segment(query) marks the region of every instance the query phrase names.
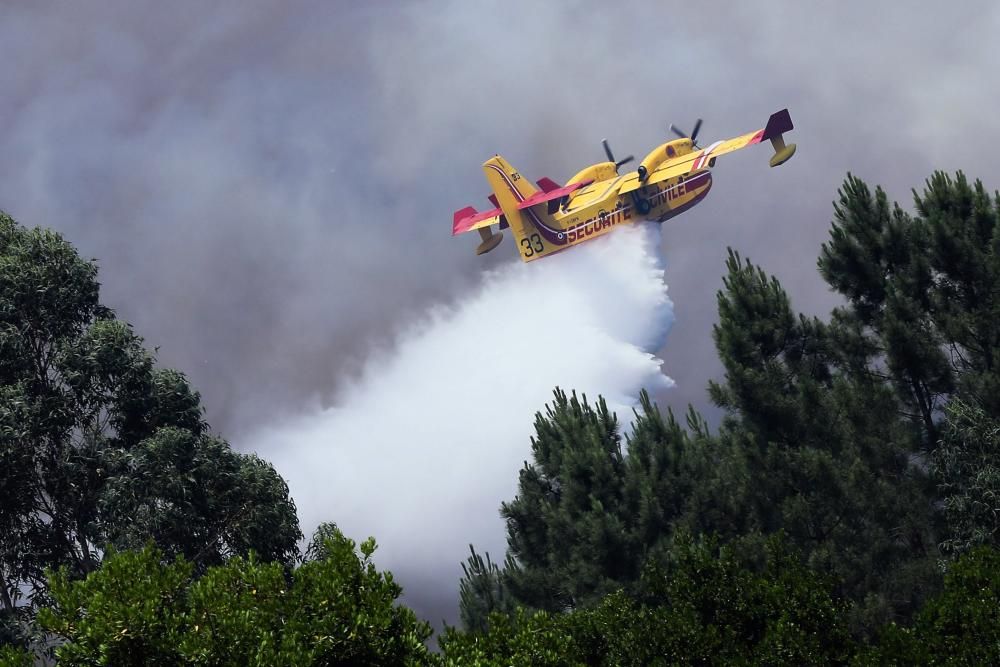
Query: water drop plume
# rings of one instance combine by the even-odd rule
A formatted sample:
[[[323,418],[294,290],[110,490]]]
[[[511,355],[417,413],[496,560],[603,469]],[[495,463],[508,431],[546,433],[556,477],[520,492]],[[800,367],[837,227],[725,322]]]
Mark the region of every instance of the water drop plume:
[[[504,527],[498,513],[500,503],[515,496],[518,471],[529,456],[534,416],[549,401],[556,386],[586,394],[590,400],[602,394],[626,425],[641,388],[656,391],[672,385],[652,351],[660,349],[674,317],[665,282],[658,224],[623,228],[579,247],[527,265],[516,260],[488,273],[457,305],[433,308],[420,322],[400,332],[393,347],[371,355],[359,377],[346,385],[332,407],[296,417],[255,432],[244,445],[272,461],[288,482],[307,536],[321,521],[335,521],[345,533],[359,540],[373,534],[381,545],[375,557],[381,567],[390,568],[407,591],[406,600],[419,611],[429,609],[454,621],[454,613],[440,611],[440,605],[456,605],[460,565],[471,543],[500,557],[505,551]]]

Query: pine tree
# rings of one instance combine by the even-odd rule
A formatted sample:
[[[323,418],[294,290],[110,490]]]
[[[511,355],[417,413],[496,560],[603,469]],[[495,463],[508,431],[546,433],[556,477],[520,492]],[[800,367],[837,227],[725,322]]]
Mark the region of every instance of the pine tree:
[[[505,579],[510,568],[514,566],[509,558],[504,570],[492,561],[487,551],[484,558],[475,551],[474,547],[470,545],[471,556],[462,564],[463,572],[459,588],[459,605],[462,627],[469,632],[487,632],[489,625],[489,616],[494,613],[509,615],[514,612],[515,602],[507,587]]]
[[[989,542],[995,529],[988,512],[975,511],[993,482],[988,479],[992,463],[990,424],[1000,418],[1000,193],[990,196],[980,180],[971,184],[961,171],[953,177],[937,171],[926,182],[922,192],[913,191],[915,215],[904,212],[897,203],[891,207],[881,187],[872,192],[860,179],[849,176],[841,191],[829,244],[825,244],[818,266],[830,285],[845,296],[849,304],[833,313],[841,367],[859,384],[867,375],[872,385],[890,383],[901,405],[900,413],[922,427],[923,437],[914,449],[914,459],[925,462],[928,451],[941,487],[932,497],[943,501],[946,523],[941,537],[948,552],[959,553],[978,542]]]
[[[849,175],[839,195],[830,242],[824,244],[818,266],[825,279],[848,300],[848,306],[834,312],[839,323],[850,350],[864,353],[855,362],[856,370],[864,366],[871,374],[884,373],[891,381],[911,418],[922,425],[925,445],[932,446],[938,440],[942,406],[954,392],[984,407],[989,415],[1000,416],[1000,195],[989,196],[980,180],[971,185],[960,171],[954,179],[938,171],[927,182],[923,193],[913,192],[916,216],[905,213],[897,203],[890,207],[886,193],[878,187],[873,195],[864,181]]]
[[[842,581],[842,592],[858,604],[854,615],[859,626],[873,628],[898,614],[912,613],[933,581],[930,498],[924,495],[925,479],[909,457],[918,438],[913,424],[899,417],[900,402],[888,384],[873,382],[867,372],[855,378],[841,362],[838,333],[818,320],[793,315],[787,295],[777,280],[730,251],[723,290],[718,293],[720,320],[713,333],[725,371],[724,382],[709,385],[714,402],[729,411],[718,434],[726,463],[706,484],[730,502],[713,516],[727,517],[723,523],[696,519],[697,529],[737,537],[757,531],[766,534],[782,531],[807,557],[811,565]]]
[[[728,412],[716,436],[711,435],[696,413],[689,414],[687,431],[643,402],[631,437],[624,442],[602,402],[594,409],[558,391],[554,405],[537,417],[532,462],[521,471],[518,497],[503,506],[512,565],[503,576],[518,602],[551,612],[587,607],[610,589],[633,590],[643,559],[663,548],[680,528],[750,543],[779,531],[805,555],[811,567],[832,575],[852,605],[853,630],[869,633],[889,620],[909,618],[922,600],[941,584],[935,565],[941,538],[951,546],[992,540],[995,530],[986,513],[975,512],[994,486],[985,453],[992,446],[991,423],[1000,416],[1000,197],[987,195],[981,183],[935,173],[915,200],[913,215],[850,174],[838,194],[830,236],[817,261],[821,275],[846,301],[825,321],[796,314],[780,282],[730,251],[714,336],[726,376],[708,387],[711,398]],[[974,424],[952,412],[952,424],[942,422],[951,400],[979,407]]]
[[[622,504],[624,466],[617,420],[601,399],[593,409],[574,394],[570,398],[557,388],[554,402],[545,416],[538,414],[535,421],[536,437],[532,438],[533,465],[526,464],[519,474],[519,494],[511,503],[502,503],[501,512],[507,524],[509,553],[516,559],[518,567],[509,573],[509,583],[515,596],[530,607],[555,611],[570,609],[613,590],[629,575],[627,561],[619,556],[627,551],[626,536],[618,510]]]
[[[539,610],[560,611],[589,606],[611,591],[634,587],[649,552],[670,536],[672,523],[685,512],[694,493],[698,466],[708,459],[698,438],[692,440],[669,412],[665,418],[643,392],[631,434],[623,439],[615,416],[609,412],[603,398],[594,407],[557,389],[553,403],[535,417],[536,436],[532,440],[533,461],[521,470],[517,497],[500,508],[507,525],[509,556],[503,579],[517,602]],[[696,416],[691,416],[696,430],[705,426]]]
[[[696,540],[682,532],[676,536],[666,564],[652,561],[642,574],[647,594],[641,599],[618,590],[588,608],[557,614],[520,609],[509,615],[495,615],[487,632],[463,633],[449,628],[440,641],[445,665],[615,665],[716,664],[845,664],[855,648],[849,635],[841,601],[831,594],[831,581],[806,567],[780,539],[767,540],[759,564],[746,561],[735,549],[708,538]]]
[[[945,342],[948,358],[956,375],[959,396],[981,405],[988,415],[1000,418],[1000,193],[989,196],[979,179],[971,186],[960,171],[954,179],[938,171],[928,180],[923,195],[914,194],[915,206],[929,238],[929,262],[933,278],[930,303],[933,320]]]
[[[931,458],[932,470],[943,497],[942,501],[947,524],[947,531],[942,547],[950,554],[960,554],[982,544],[1000,548],[1000,419],[989,418],[982,408],[955,399],[946,406],[947,420],[942,439]]]

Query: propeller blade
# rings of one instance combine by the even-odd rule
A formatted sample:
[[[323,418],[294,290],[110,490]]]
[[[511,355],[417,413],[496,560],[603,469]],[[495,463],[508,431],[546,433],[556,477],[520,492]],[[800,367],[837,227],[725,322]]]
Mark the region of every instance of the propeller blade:
[[[607,140],[603,138],[602,143],[603,147],[609,162],[614,162],[616,170],[623,165],[634,160],[634,155],[629,155],[621,160],[616,161]]]
[[[680,137],[683,138],[687,138],[687,135],[685,134],[679,129],[671,123],[669,127],[670,127],[670,130]]]
[[[702,119],[698,118],[696,122],[693,130],[691,136],[692,143],[695,143],[698,134],[702,123]]]

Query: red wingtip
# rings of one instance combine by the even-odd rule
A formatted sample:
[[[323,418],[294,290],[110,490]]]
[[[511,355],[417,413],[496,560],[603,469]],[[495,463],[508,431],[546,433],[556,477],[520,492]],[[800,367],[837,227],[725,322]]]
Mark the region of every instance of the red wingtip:
[[[467,218],[476,215],[477,212],[475,208],[469,206],[462,209],[455,211],[453,218],[453,235],[458,234],[459,232],[461,223]]]
[[[477,223],[483,220],[501,215],[502,211],[498,208],[483,212],[478,212],[472,207],[467,207],[455,212],[453,224],[453,235],[464,233]]]

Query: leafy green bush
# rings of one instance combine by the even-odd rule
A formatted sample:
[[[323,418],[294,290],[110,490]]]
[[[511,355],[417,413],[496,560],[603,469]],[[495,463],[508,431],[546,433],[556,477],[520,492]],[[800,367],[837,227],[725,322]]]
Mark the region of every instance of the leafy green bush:
[[[229,665],[430,664],[434,659],[423,643],[430,634],[429,625],[418,621],[411,610],[395,603],[402,590],[388,573],[378,572],[371,560],[376,544],[371,538],[362,544],[358,555],[355,543],[335,529],[325,528],[323,545],[311,550],[315,557],[291,571],[279,563],[260,563],[254,556],[234,558],[194,579],[192,565],[182,558],[165,564],[156,548],[114,554],[84,580],[71,581],[65,569],[51,576],[50,588],[54,605],[39,612],[39,624],[64,642],[55,653],[61,665]]]

